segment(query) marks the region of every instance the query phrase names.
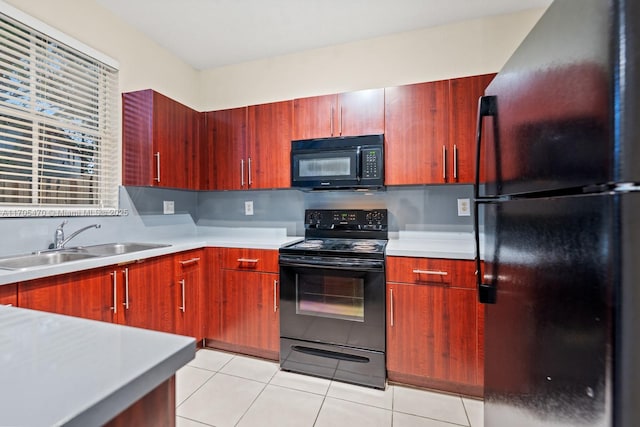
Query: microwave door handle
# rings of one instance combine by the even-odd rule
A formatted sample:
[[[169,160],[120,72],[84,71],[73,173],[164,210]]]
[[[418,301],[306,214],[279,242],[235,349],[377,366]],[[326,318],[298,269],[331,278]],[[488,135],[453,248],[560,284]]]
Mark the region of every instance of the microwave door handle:
[[[362,166],[362,157],[361,146],[358,146],[356,150],[356,178],[358,182],[362,180],[361,179],[362,173],[361,174]]]

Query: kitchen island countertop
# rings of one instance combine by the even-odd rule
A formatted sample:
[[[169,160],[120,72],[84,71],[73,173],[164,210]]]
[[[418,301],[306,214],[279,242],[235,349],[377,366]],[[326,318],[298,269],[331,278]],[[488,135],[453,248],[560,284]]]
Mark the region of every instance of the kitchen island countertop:
[[[195,357],[195,342],[193,338],[24,309],[0,306],[0,409],[0,425],[31,426],[80,426],[103,425],[159,385],[174,376],[176,371]]]

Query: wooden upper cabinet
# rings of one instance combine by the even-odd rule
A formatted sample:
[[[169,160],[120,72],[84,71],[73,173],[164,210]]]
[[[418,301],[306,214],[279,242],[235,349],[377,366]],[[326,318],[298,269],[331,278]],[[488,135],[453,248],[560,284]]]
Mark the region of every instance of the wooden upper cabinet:
[[[187,189],[198,189],[200,175],[198,157],[200,153],[200,113],[152,90],[136,91],[122,94],[123,107],[123,185],[154,186]]]
[[[245,153],[247,122],[247,107],[241,107],[232,109],[213,111],[205,113],[207,154],[201,166],[203,170],[208,171],[209,185],[207,189],[214,190],[238,190],[247,188],[248,182],[246,175],[248,166],[245,160]]]
[[[475,179],[475,160],[477,115],[478,99],[483,95],[486,88],[496,74],[486,74],[450,80],[449,91],[449,105],[450,109],[449,120],[449,141],[452,154],[448,159],[449,163],[448,167],[451,172],[449,182],[458,183],[473,183]]]
[[[387,88],[385,94],[385,184],[390,185],[415,184],[437,184],[446,182],[446,161],[448,138],[448,112],[449,84],[447,80]]]
[[[257,105],[248,107],[247,169],[247,184],[249,189],[282,188],[289,188],[291,183],[290,172],[290,152],[292,136],[293,110],[293,100]]]
[[[293,139],[303,139],[344,136],[352,136],[374,134],[380,134],[384,132],[384,89],[365,90],[322,96],[294,99],[294,122]]]

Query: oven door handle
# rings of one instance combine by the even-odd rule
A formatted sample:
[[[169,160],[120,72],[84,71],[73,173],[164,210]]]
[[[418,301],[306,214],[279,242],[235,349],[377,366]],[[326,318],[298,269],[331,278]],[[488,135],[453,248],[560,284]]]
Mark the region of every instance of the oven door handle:
[[[336,262],[332,262],[313,260],[306,260],[302,262],[280,261],[280,266],[308,268],[323,268],[337,270],[347,270],[370,271],[384,271],[384,262],[377,261],[373,261],[341,262],[343,261]]]

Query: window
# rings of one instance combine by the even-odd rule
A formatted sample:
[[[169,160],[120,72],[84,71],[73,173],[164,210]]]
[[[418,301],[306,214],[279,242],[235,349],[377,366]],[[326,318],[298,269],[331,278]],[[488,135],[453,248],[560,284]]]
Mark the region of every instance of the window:
[[[119,172],[117,111],[118,85],[116,68],[60,40],[67,36],[55,37],[34,29],[33,22],[47,27],[27,16],[29,25],[4,13],[0,13],[0,216],[117,215]],[[5,5],[0,12],[5,12]]]

